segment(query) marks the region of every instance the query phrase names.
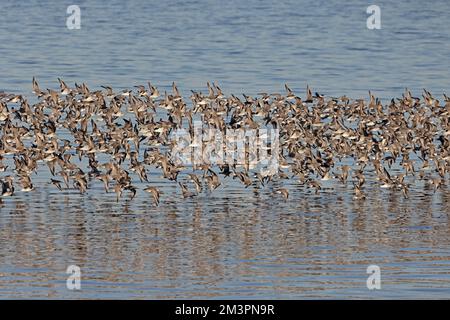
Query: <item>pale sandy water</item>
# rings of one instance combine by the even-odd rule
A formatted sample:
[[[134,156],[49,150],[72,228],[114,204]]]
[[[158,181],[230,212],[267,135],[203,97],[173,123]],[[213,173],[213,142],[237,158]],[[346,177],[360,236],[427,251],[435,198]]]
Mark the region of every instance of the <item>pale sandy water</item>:
[[[161,183],[164,204],[156,208],[141,190],[132,202],[123,198],[117,205],[114,194],[104,194],[101,184],[95,184],[84,197],[73,190],[60,192],[48,182],[47,168],[43,168],[33,180],[39,188],[29,193],[18,192],[0,208],[0,298],[366,298],[450,298],[450,241],[448,187],[436,193],[419,183],[412,189],[408,200],[400,194],[368,185],[368,200],[354,202],[349,188],[329,183],[318,196],[294,182],[289,182],[290,197],[287,201],[271,193],[277,184],[262,190],[252,187],[246,189],[230,180],[211,194],[205,193],[195,199],[183,200],[174,183]],[[387,1],[377,2],[382,9],[382,30],[366,29],[366,1],[351,1],[344,5],[328,1],[302,2],[235,1],[223,2],[174,1],[161,3],[112,1],[107,5],[99,1],[81,1],[82,30],[72,31],[65,29],[66,8],[71,1],[38,1],[29,3],[1,3],[5,14],[0,23],[0,90],[30,94],[32,76],[36,76],[44,88],[57,86],[56,78],[61,77],[69,83],[86,81],[94,89],[104,84],[122,88],[151,81],[164,90],[175,80],[182,91],[204,88],[206,81],[218,81],[225,92],[239,94],[282,90],[285,81],[300,94],[307,83],[327,95],[367,96],[368,88],[384,99],[400,95],[406,86],[419,96],[423,86],[437,94],[450,89],[450,30],[447,25],[450,6],[447,1],[409,1],[393,4]],[[366,267],[371,264],[380,265],[382,272],[382,290],[370,292],[366,287]],[[66,290],[66,267],[71,264],[80,265],[82,272],[82,291]],[[158,172],[151,172],[151,178],[158,182]]]

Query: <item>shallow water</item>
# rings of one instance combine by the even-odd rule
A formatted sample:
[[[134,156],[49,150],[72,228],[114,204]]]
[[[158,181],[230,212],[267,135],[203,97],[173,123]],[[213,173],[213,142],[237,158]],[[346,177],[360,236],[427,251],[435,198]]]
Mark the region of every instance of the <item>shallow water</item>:
[[[368,184],[366,201],[353,201],[351,187],[329,182],[318,195],[293,181],[282,181],[290,190],[289,201],[272,193],[278,182],[261,190],[251,185],[247,190],[230,179],[214,192],[184,201],[176,184],[159,181],[159,172],[150,172],[150,179],[160,184],[164,205],[155,207],[147,193],[139,192],[131,202],[124,196],[118,204],[113,193],[105,194],[101,183],[95,183],[86,195],[79,195],[75,190],[59,191],[49,183],[48,169],[43,167],[32,181],[40,188],[30,193],[17,192],[14,197],[5,198],[0,210],[0,298],[309,298],[450,298],[450,230],[447,186],[437,192],[418,183],[410,191],[410,199],[404,199],[401,193]],[[85,81],[92,89],[107,84],[119,89],[149,82],[167,90],[174,80],[187,96],[190,89],[206,91],[205,81],[217,81],[225,92],[237,94],[282,91],[285,81],[302,96],[307,83],[324,94],[366,98],[369,89],[384,100],[400,95],[407,86],[418,96],[425,87],[437,95],[450,89],[450,30],[446,25],[450,15],[448,1],[395,3],[377,1],[382,11],[382,30],[366,29],[366,1],[351,1],[344,5],[326,1],[315,1],[312,5],[302,1],[273,2],[252,0],[219,2],[179,1],[150,3],[137,1],[110,1],[108,6],[99,1],[80,1],[82,15],[81,30],[67,30],[65,24],[68,1],[1,4],[6,14],[0,23],[0,90],[31,94],[31,77],[36,76],[42,88],[57,87],[57,76],[71,84]],[[66,267],[78,264],[82,271],[81,291],[66,289]],[[381,268],[382,290],[368,290],[366,268],[373,263]]]

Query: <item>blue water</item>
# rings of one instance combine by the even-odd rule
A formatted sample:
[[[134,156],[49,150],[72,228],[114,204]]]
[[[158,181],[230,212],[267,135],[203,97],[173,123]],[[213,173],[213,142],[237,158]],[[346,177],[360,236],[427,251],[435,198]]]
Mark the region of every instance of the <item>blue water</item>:
[[[447,24],[450,13],[450,3],[446,1],[376,1],[381,10],[381,30],[369,30],[366,26],[366,8],[372,3],[365,1],[285,1],[109,1],[107,5],[100,1],[78,1],[81,11],[81,30],[66,29],[66,8],[74,1],[39,1],[25,2],[9,1],[1,6],[3,12],[0,35],[0,88],[6,91],[30,92],[32,76],[36,76],[44,87],[57,87],[57,76],[71,83],[84,81],[92,87],[108,84],[116,88],[129,87],[149,81],[159,86],[168,86],[174,81],[189,95],[191,89],[204,89],[207,81],[217,81],[225,92],[253,94],[264,91],[273,92],[282,90],[285,82],[302,94],[307,83],[316,90],[329,95],[348,95],[354,97],[366,97],[370,88],[378,97],[389,98],[400,95],[406,86],[419,95],[424,87],[437,94],[450,90],[450,29]]]
[[[153,207],[149,198],[141,193],[133,201],[121,200],[117,205],[114,194],[105,194],[100,183],[82,197],[74,191],[59,192],[54,186],[46,184],[47,170],[41,169],[42,188],[7,199],[0,210],[0,298],[300,298],[450,298],[450,226],[447,188],[437,194],[423,186],[411,191],[408,201],[398,193],[374,189],[363,204],[351,201],[350,187],[342,193],[325,188],[318,196],[290,181],[290,201],[251,187],[246,190],[235,184],[220,187],[216,192],[185,201],[180,196],[169,198],[176,186],[163,184],[166,206]],[[0,25],[0,90],[31,96],[31,79],[35,75],[42,88],[58,88],[58,76],[69,84],[85,82],[92,89],[106,84],[118,90],[150,82],[164,91],[175,81],[183,94],[189,95],[191,89],[206,91],[206,81],[216,81],[226,94],[251,94],[282,91],[286,82],[299,96],[304,96],[307,83],[315,90],[330,96],[368,97],[368,90],[385,100],[400,96],[407,86],[418,97],[424,87],[435,94],[450,93],[450,1],[375,1],[381,9],[381,30],[368,30],[366,25],[368,1],[190,1],[43,1],[3,1]],[[66,289],[66,267],[72,264],[80,265],[82,272],[81,291]],[[366,267],[375,263],[381,267],[382,290],[368,290]],[[81,9],[81,30],[66,29],[67,7],[77,3]]]

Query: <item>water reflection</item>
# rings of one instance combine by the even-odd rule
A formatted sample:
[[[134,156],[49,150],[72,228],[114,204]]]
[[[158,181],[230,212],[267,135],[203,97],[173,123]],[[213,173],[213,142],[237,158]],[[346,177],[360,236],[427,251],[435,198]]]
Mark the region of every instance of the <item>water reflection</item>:
[[[382,192],[374,188],[368,201],[353,201],[344,194],[325,193],[321,195],[293,192],[289,203],[274,195],[236,188],[184,201],[180,197],[161,207],[152,207],[150,199],[143,196],[115,203],[93,195],[80,196],[74,192],[63,196],[43,188],[5,200],[0,211],[1,266],[0,293],[1,297],[106,298],[110,297],[133,298],[238,298],[391,297],[416,297],[427,288],[427,297],[448,296],[450,255],[449,245],[448,196],[445,191],[426,195],[419,191],[406,200],[396,192]],[[374,293],[365,288],[366,268],[370,263],[382,267],[383,290]],[[82,268],[82,290],[77,292],[65,289],[66,269],[72,263]]]
[[[116,204],[114,194],[105,194],[100,183],[83,196],[72,190],[60,192],[47,182],[49,177],[38,174],[43,180],[36,179],[37,191],[20,193],[0,203],[0,298],[9,298],[318,298],[450,297],[449,195],[447,186],[435,193],[432,187],[416,183],[407,200],[399,193],[368,186],[366,200],[354,201],[348,188],[339,184],[317,194],[293,182],[289,185],[289,202],[272,194],[277,185],[265,190],[245,189],[232,184],[215,192],[184,201],[171,184],[163,187],[164,206],[155,207],[150,198],[140,195],[131,202],[124,199]],[[252,94],[282,90],[285,82],[302,94],[307,83],[321,93],[334,96],[366,97],[369,89],[384,99],[400,95],[407,86],[418,96],[424,87],[439,95],[450,87],[450,41],[448,1],[436,0],[430,6],[419,2],[376,1],[382,9],[382,28],[378,33],[366,28],[366,4],[326,1],[231,1],[223,2],[185,1],[144,3],[136,1],[86,1],[82,3],[82,28],[77,33],[66,30],[65,23],[67,3],[55,5],[53,1],[43,0],[33,4],[17,1],[5,2],[0,31],[0,91],[30,93],[31,77],[36,76],[44,88],[53,87],[58,76],[69,83],[86,81],[94,90],[108,84],[117,89],[151,81],[164,91],[174,80],[183,92],[204,88],[206,81],[217,81],[225,92]],[[366,266],[377,263],[382,269],[382,290],[373,292],[366,289]],[[82,291],[66,290],[66,267],[77,263],[82,269]]]

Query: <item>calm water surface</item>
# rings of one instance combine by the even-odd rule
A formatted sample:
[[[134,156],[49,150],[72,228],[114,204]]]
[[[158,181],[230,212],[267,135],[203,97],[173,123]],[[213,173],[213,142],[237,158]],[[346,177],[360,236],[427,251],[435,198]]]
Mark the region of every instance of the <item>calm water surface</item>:
[[[176,185],[159,179],[159,172],[150,172],[151,179],[162,189],[164,205],[154,207],[148,195],[140,192],[132,202],[124,198],[117,204],[113,193],[105,194],[101,184],[96,182],[84,197],[73,190],[61,192],[48,183],[48,169],[43,167],[33,181],[39,187],[31,193],[17,192],[15,196],[4,200],[0,210],[0,298],[9,298],[406,298],[450,298],[450,209],[448,188],[436,192],[418,183],[410,190],[410,199],[404,199],[401,193],[381,189],[368,183],[368,200],[354,202],[350,188],[330,183],[317,195],[293,181],[287,182],[290,192],[289,202],[273,194],[276,184],[263,190],[227,181],[213,193],[203,193],[198,197],[184,201]],[[302,96],[307,83],[324,94],[366,97],[369,89],[383,99],[399,96],[407,86],[418,96],[425,87],[437,95],[450,90],[450,3],[446,1],[404,1],[400,3],[377,1],[382,11],[382,30],[366,29],[367,1],[347,1],[344,5],[331,1],[145,1],[78,1],[82,15],[81,30],[69,30],[65,27],[66,9],[73,1],[2,2],[2,20],[0,24],[0,90],[31,95],[31,77],[36,76],[43,88],[57,87],[57,76],[69,83],[85,81],[91,89],[106,85],[121,89],[150,81],[164,91],[174,80],[187,96],[191,89],[205,91],[205,81],[217,81],[226,93],[236,94],[281,91],[285,82]],[[66,290],[66,268],[74,263],[82,269],[82,291]],[[371,291],[366,288],[366,267],[372,264],[381,266],[382,290]]]

